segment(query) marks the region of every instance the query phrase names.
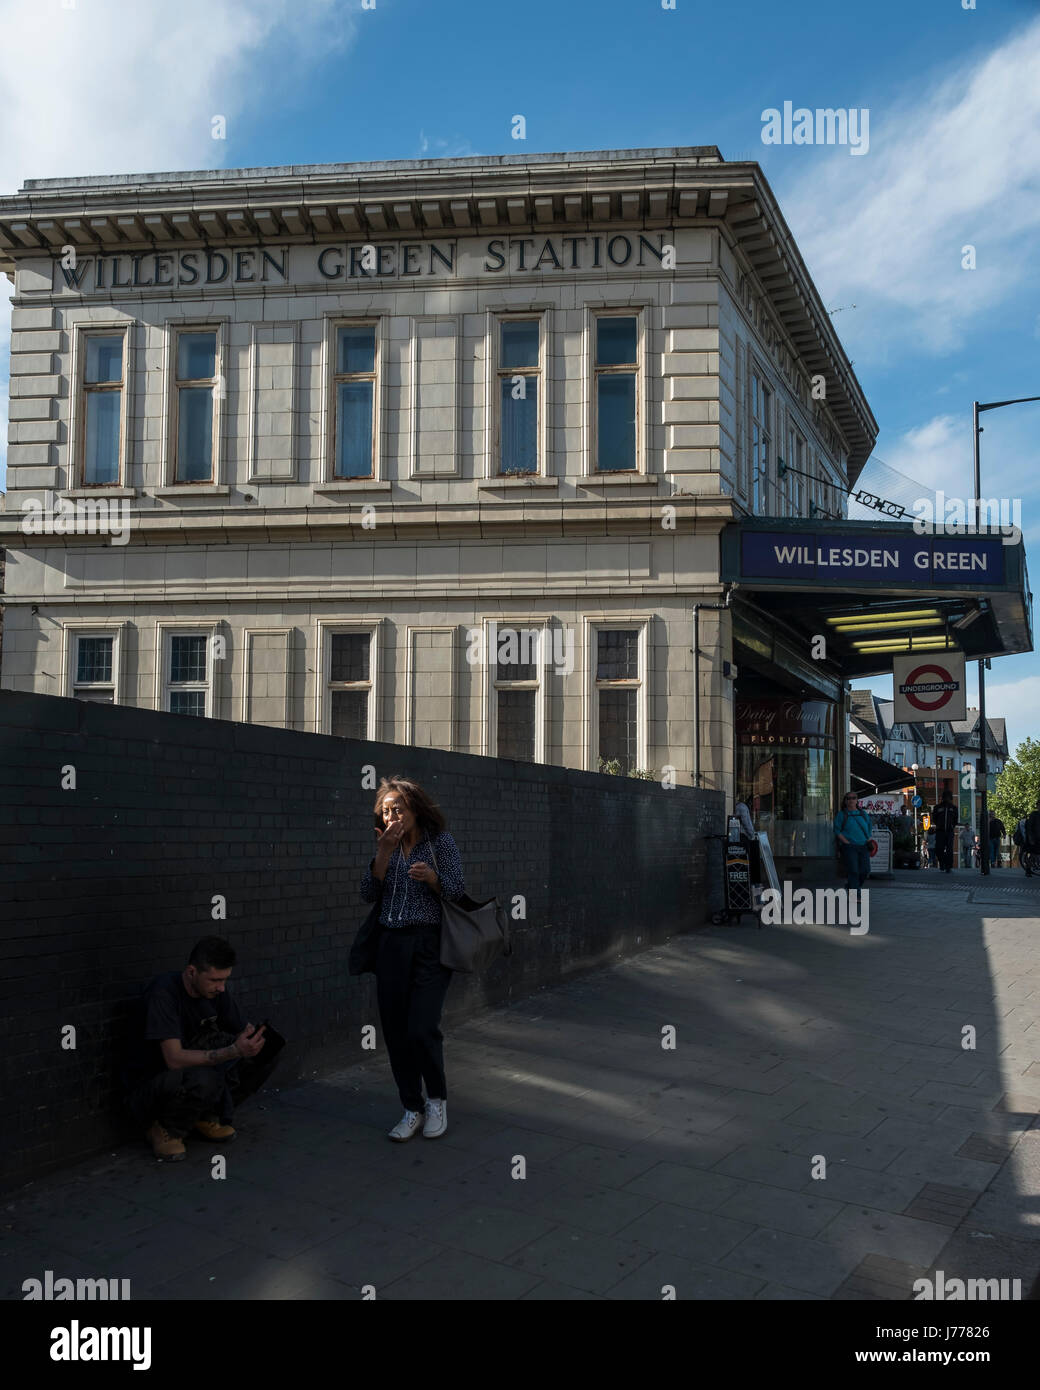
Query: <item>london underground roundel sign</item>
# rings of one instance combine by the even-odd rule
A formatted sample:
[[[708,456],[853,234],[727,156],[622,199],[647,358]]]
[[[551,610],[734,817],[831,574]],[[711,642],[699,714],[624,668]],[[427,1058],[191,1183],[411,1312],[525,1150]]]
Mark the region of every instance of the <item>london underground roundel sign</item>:
[[[899,691],[915,709],[929,714],[945,707],[960,688],[961,682],[946,668],[937,664],[920,665],[909,672],[905,680],[899,684]]]

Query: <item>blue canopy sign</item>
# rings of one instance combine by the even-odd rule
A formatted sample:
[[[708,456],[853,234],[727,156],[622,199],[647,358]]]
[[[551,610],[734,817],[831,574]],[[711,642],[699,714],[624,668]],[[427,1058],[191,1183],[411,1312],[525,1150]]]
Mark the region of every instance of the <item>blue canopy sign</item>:
[[[821,583],[895,586],[920,585],[925,587],[1002,585],[1005,581],[1005,549],[1000,539],[903,536],[830,533],[810,537],[803,532],[762,532],[745,530],[741,535],[741,573],[743,578],[815,580]]]

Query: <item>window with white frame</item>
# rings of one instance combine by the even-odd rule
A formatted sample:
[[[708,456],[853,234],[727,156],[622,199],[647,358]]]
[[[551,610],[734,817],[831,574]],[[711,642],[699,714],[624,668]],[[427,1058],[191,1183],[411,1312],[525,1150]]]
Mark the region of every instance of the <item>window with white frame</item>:
[[[750,408],[750,430],[752,477],[752,509],[754,515],[766,515],[770,502],[769,492],[773,462],[772,414],[773,410],[773,393],[757,369],[751,371]]]
[[[746,502],[749,496],[749,470],[748,445],[744,422],[746,414],[746,368],[747,358],[745,345],[741,343],[738,347],[736,362],[736,399],[738,404],[736,413],[737,455],[737,465],[736,484],[738,497]]]
[[[825,454],[821,452],[817,455],[820,478],[819,491],[821,508],[825,513],[833,514],[834,510],[832,498],[832,486],[830,473],[829,462]]]
[[[126,351],[126,330],[111,330],[106,332],[84,333],[81,339],[81,382],[82,420],[80,428],[80,479],[83,486],[119,485],[125,426]]]
[[[540,317],[520,318],[502,317],[497,320],[498,344],[498,474],[535,474],[540,472],[540,434],[543,405],[542,376],[543,346],[542,321]]]
[[[642,682],[640,667],[640,629],[636,627],[600,627],[595,630],[596,656],[594,693],[597,739],[595,767],[615,760],[620,764],[622,773],[631,773],[638,765],[640,701]]]
[[[174,477],[176,483],[210,483],[215,481],[216,443],[219,436],[219,360],[218,329],[208,327],[190,327],[176,331],[175,356],[175,404],[176,438]]]
[[[375,477],[375,460],[377,376],[377,326],[374,321],[336,324],[333,380],[333,478],[338,479]]]
[[[366,631],[329,631],[326,635],[325,678],[325,725],[327,733],[346,738],[365,739],[369,737],[369,718],[372,693],[372,632]]]
[[[210,659],[212,632],[200,631],[165,631],[163,709],[172,713],[204,717],[210,715],[212,708],[212,664]]]
[[[793,480],[789,472],[785,470],[783,456],[778,452],[776,460],[776,474],[774,486],[775,505],[773,510],[777,516],[791,516],[793,511]]]
[[[639,404],[640,354],[639,316],[634,314],[600,313],[593,318],[593,346],[594,378],[592,399],[595,445],[595,472],[636,471],[639,465],[639,425],[641,413]]]
[[[548,639],[545,628],[500,628],[496,631],[493,657],[492,706],[495,723],[496,751],[499,757],[531,762],[538,761],[538,702],[544,665],[542,644]]]
[[[116,688],[117,639],[114,634],[84,632],[71,634],[71,694],[75,698],[92,702],[110,704],[115,702]]]
[[[806,486],[808,482],[806,463],[806,439],[792,421],[789,425],[788,436],[788,465],[790,472],[793,513],[797,518],[806,515]]]

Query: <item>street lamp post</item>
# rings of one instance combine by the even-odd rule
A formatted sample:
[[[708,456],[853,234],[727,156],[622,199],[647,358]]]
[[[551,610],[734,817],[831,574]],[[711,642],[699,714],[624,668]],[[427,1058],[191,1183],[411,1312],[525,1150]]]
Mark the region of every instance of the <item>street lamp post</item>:
[[[985,675],[987,661],[984,657],[978,663],[980,756],[979,761],[982,783],[980,816],[982,824],[980,828],[980,839],[985,838],[987,846],[989,825],[988,804],[986,738]],[[1040,396],[987,403],[973,402],[973,449],[975,501],[981,502],[980,457],[980,437],[982,429],[979,423],[979,416],[981,412],[1020,403],[1040,401]],[[981,855],[981,873],[989,876],[990,869],[988,852]]]

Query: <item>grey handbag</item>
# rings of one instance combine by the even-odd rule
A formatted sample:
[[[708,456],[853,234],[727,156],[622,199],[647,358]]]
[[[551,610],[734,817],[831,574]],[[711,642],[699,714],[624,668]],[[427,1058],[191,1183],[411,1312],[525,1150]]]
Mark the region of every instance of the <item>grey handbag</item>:
[[[508,914],[495,897],[481,903],[464,894],[457,902],[441,898],[442,922],[440,957],[441,964],[455,971],[478,974],[487,969],[500,954],[512,954]],[[431,840],[434,867],[439,879],[439,869]]]

